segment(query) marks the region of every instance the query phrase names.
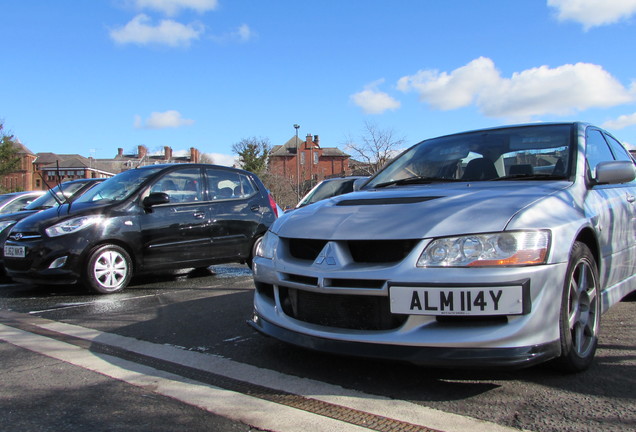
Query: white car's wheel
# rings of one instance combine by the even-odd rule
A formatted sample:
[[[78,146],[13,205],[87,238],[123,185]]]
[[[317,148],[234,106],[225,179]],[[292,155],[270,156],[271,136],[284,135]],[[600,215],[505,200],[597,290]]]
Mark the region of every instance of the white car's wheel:
[[[562,299],[560,321],[561,345],[562,353],[557,362],[562,369],[571,372],[578,372],[587,369],[592,363],[598,343],[598,334],[600,326],[601,308],[601,300],[598,271],[594,257],[588,247],[580,242],[576,242],[572,249],[565,282]]]
[[[130,256],[123,248],[111,244],[107,244],[99,247],[92,252],[88,261],[86,272],[86,281],[88,286],[92,291],[103,294],[113,293],[121,290],[126,287],[130,280],[132,275],[132,266]]]

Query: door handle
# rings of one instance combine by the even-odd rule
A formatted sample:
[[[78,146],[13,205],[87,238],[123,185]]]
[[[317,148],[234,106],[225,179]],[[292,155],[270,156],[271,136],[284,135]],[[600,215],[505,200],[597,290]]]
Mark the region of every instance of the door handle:
[[[193,213],[193,216],[198,219],[203,219],[205,215],[205,212],[202,212],[198,211]]]

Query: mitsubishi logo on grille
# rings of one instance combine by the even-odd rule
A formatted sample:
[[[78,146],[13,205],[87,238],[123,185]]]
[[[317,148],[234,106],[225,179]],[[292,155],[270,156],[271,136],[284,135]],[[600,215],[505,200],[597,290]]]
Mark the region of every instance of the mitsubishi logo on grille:
[[[334,256],[332,249],[332,246],[329,242],[323,249],[315,260],[314,263],[317,265],[322,265],[324,262],[328,265],[336,265],[337,263],[336,259]]]

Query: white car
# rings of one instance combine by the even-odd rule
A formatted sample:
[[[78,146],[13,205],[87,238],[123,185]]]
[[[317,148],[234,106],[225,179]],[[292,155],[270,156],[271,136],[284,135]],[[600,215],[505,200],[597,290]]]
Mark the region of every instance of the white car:
[[[338,354],[402,360],[422,365],[480,367],[524,367],[551,360],[566,371],[582,371],[591,365],[596,349],[602,313],[636,289],[636,165],[627,150],[607,132],[585,123],[531,124],[481,130],[425,140],[407,150],[367,182],[360,191],[319,202],[282,216],[269,229],[254,260],[254,314],[250,324],[258,331],[295,345]]]

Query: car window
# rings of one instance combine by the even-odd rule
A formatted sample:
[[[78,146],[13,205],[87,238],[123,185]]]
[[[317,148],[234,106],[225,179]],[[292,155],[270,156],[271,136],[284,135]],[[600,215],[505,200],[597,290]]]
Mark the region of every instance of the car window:
[[[10,203],[5,206],[2,210],[3,213],[12,213],[20,211],[22,209],[36,198],[38,198],[31,195],[23,196],[16,199]]]
[[[609,145],[616,160],[625,161],[632,161],[632,158],[629,152],[615,139],[609,135],[604,134],[604,136]]]
[[[586,157],[590,173],[594,178],[596,167],[600,162],[615,160],[607,142],[605,140],[601,132],[596,129],[588,129],[586,135]]]
[[[572,152],[572,132],[571,125],[548,125],[540,126],[504,128],[446,136],[424,141],[410,148],[387,166],[365,185],[365,189],[376,187],[430,182],[461,181],[485,181],[501,179],[511,180],[524,179],[547,180],[565,178],[570,174],[569,162]]]
[[[242,173],[224,170],[207,168],[206,175],[209,195],[212,200],[218,200],[238,198],[245,198],[253,195],[257,191],[250,178]]]
[[[352,192],[355,179],[342,180],[324,181],[316,186],[313,190],[309,192],[306,196],[298,205],[299,207],[317,202],[322,200],[328,198],[347,193]]]
[[[145,169],[133,169],[125,171],[104,181],[81,196],[76,202],[113,201],[119,201],[125,199],[131,194],[145,181],[162,168],[156,167]]]
[[[40,210],[60,205],[58,204],[64,201],[75,193],[84,186],[87,182],[77,181],[79,182],[67,183],[62,183],[59,185],[46,192],[41,196],[34,200],[24,208],[28,210]]]
[[[201,187],[201,174],[199,168],[187,168],[172,171],[161,177],[151,186],[151,193],[162,192],[168,195],[171,203],[189,203],[203,200],[203,190]]]

